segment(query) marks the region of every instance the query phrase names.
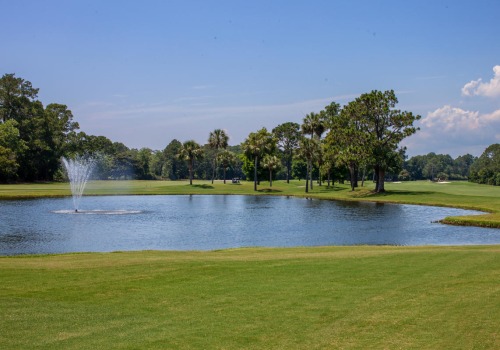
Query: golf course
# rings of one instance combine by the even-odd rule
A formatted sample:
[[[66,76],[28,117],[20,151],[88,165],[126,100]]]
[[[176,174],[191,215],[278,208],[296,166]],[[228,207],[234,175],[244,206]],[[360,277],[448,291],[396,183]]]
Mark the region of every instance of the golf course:
[[[498,322],[500,318],[500,245],[480,246],[350,246],[275,248],[252,247],[207,251],[123,251],[108,253],[86,253],[6,256],[0,257],[0,349],[364,349],[500,349]],[[362,201],[456,207],[484,211],[483,215],[443,218],[443,222],[459,225],[484,226],[496,231],[500,226],[500,188],[463,182],[438,183],[423,181],[386,184],[387,193],[373,194],[371,181],[351,192],[349,184],[317,185],[306,195],[303,181],[262,182],[254,192],[252,182],[229,183],[194,180],[192,187],[185,181],[93,181],[88,184],[84,195],[270,195],[308,197],[326,200]],[[71,196],[69,185],[65,183],[31,183],[27,184],[0,185],[0,202],[16,199]]]

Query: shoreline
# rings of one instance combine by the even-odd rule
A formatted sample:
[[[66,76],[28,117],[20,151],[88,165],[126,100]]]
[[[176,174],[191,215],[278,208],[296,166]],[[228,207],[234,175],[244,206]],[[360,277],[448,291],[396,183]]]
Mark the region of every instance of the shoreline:
[[[500,229],[500,188],[463,182],[451,182],[443,186],[439,184],[430,184],[426,182],[418,182],[396,183],[393,187],[391,183],[387,183],[388,190],[384,193],[378,194],[371,191],[366,187],[359,187],[355,192],[350,192],[347,185],[337,184],[329,187],[316,185],[309,193],[304,193],[301,181],[293,180],[288,184],[283,180],[273,181],[273,187],[267,186],[268,182],[262,182],[257,192],[252,190],[253,182],[243,180],[239,185],[229,184],[223,184],[222,180],[218,180],[212,185],[210,181],[197,180],[191,187],[186,180],[173,181],[151,180],[119,180],[90,181],[83,196],[144,195],[260,195],[291,196],[301,198],[312,198],[322,200],[353,201],[445,207],[479,211],[484,213],[479,215],[442,218],[440,222],[446,224],[462,226],[470,226]],[[28,184],[0,185],[0,200],[24,200],[42,198],[55,198],[72,197],[67,183],[32,183]],[[444,191],[451,186],[463,186],[469,192],[458,195]],[[498,192],[498,199],[490,193]],[[432,186],[433,192],[427,191]]]

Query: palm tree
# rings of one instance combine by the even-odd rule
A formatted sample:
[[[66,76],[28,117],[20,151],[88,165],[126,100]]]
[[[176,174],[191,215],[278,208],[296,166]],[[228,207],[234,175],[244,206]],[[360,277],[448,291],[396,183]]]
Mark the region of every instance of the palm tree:
[[[338,157],[334,150],[328,143],[324,142],[321,145],[322,149],[323,159],[323,165],[321,171],[322,169],[323,174],[326,174],[327,178],[327,187],[330,187],[331,177],[331,173],[333,170],[335,166],[338,161]]]
[[[270,183],[270,187],[272,187],[272,171],[278,168],[281,163],[280,159],[277,156],[268,154],[264,156],[262,164],[263,167],[269,169]]]
[[[286,166],[286,180],[288,184],[291,176],[292,160],[298,146],[298,142],[300,138],[300,126],[298,123],[290,122],[286,122],[275,127],[272,131],[274,135],[277,140],[278,147],[282,150],[283,156],[282,158]]]
[[[194,160],[202,158],[203,150],[199,144],[193,140],[190,140],[183,143],[181,148],[177,156],[181,159],[187,161],[189,171],[189,175],[190,185],[192,185],[193,176]]]
[[[242,148],[245,153],[250,159],[253,158],[254,160],[254,191],[257,191],[257,171],[260,158],[266,154],[272,152],[276,146],[275,140],[272,134],[268,132],[265,127],[258,131],[250,133],[246,140],[242,144]]]
[[[305,135],[311,135],[311,140],[315,138],[315,139],[319,141],[322,135],[326,130],[326,116],[322,113],[316,113],[312,112],[307,114],[303,120],[303,124],[301,125],[302,133]],[[311,178],[310,185],[312,190],[313,187],[312,176],[312,161],[309,165],[308,173],[310,174]]]
[[[311,135],[311,138],[315,137],[320,140],[322,135],[326,130],[326,126],[325,117],[321,114],[312,112],[309,114],[307,114],[303,120],[303,123],[301,127],[303,134]]]
[[[216,129],[209,134],[208,144],[210,148],[215,150],[216,153],[214,157],[213,164],[213,169],[212,184],[214,183],[215,173],[216,175],[218,150],[221,149],[226,149],[228,145],[229,138],[225,131],[221,129]]]
[[[314,158],[315,158],[319,148],[319,145],[317,140],[310,138],[302,137],[299,143],[299,155],[307,161],[306,172],[306,186],[305,193],[309,192],[310,169],[312,168],[312,162]],[[311,181],[311,190],[312,188],[312,179]]]
[[[236,161],[236,156],[233,152],[226,150],[225,150],[220,153],[219,153],[217,157],[220,165],[222,166],[223,170],[223,176],[224,184],[226,184],[226,169],[232,166]]]

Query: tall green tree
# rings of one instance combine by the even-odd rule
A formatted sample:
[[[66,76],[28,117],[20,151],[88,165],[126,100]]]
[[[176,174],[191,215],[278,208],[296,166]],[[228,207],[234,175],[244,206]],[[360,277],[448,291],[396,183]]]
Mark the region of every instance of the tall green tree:
[[[69,135],[79,128],[78,123],[73,121],[73,117],[72,112],[68,109],[66,105],[52,103],[48,105],[45,109],[43,117],[40,121],[39,128],[39,147],[43,150],[41,155],[43,162],[39,170],[42,174],[43,179],[48,180],[53,180],[54,175],[60,166],[60,159],[67,151],[70,139]]]
[[[326,175],[327,185],[329,187],[332,180],[332,174],[334,170],[337,163],[337,156],[334,150],[329,147],[326,141],[321,144],[323,161],[322,166],[319,171],[324,175]]]
[[[19,167],[18,158],[17,160],[18,155],[23,153],[26,147],[24,141],[20,139],[17,127],[18,124],[13,118],[3,123],[0,123],[0,181],[9,181],[17,179],[17,172]]]
[[[246,156],[254,161],[254,191],[257,191],[257,180],[258,182],[257,170],[259,166],[259,160],[267,154],[272,154],[276,147],[276,141],[271,133],[269,133],[265,127],[258,131],[250,133],[241,146]]]
[[[220,149],[227,149],[229,137],[225,131],[221,129],[215,129],[214,131],[210,132],[208,140],[208,144],[211,149],[216,150],[213,159],[213,166],[212,185],[214,182],[215,176],[216,174],[218,154]]]
[[[467,155],[460,156],[456,158],[453,162],[453,174],[452,178],[456,178],[465,179],[469,176],[470,168],[476,159],[477,158],[470,154],[465,154]]]
[[[225,185],[226,183],[226,171],[236,163],[237,159],[235,153],[232,152],[228,150],[225,150],[218,154],[218,162],[222,168],[223,170],[223,179]]]
[[[146,148],[142,148],[137,151],[135,155],[137,159],[138,167],[138,173],[136,174],[136,178],[145,180],[154,178],[152,169],[153,153],[152,149]]]
[[[334,153],[339,166],[344,166],[349,169],[351,190],[354,191],[357,186],[358,179],[357,174],[360,163],[369,163],[371,158],[370,140],[370,136],[363,128],[363,113],[362,106],[357,101],[351,101],[336,115],[330,119],[330,130],[327,135],[325,140],[329,153]]]
[[[320,185],[321,185],[323,175],[327,175],[328,186],[330,186],[330,180],[331,174],[335,167],[337,161],[335,152],[329,148],[326,140],[321,140],[320,156],[318,160],[319,175]],[[331,102],[329,105],[325,106],[324,110],[320,111],[319,118],[322,124],[322,128],[318,129],[317,133],[320,139],[322,135],[322,131],[329,133],[329,132],[333,127],[335,122],[338,118],[341,109],[339,104],[335,102]]]
[[[321,113],[317,113],[311,112],[304,117],[303,122],[301,126],[302,133],[306,135],[310,135],[312,139],[315,137],[319,140],[324,132],[325,132],[327,127],[325,119]]]
[[[321,123],[320,116],[316,112],[311,112],[304,117],[301,126],[301,130],[303,135],[310,135],[311,141],[316,134],[316,130],[320,130],[324,129]],[[306,142],[305,146],[303,141],[302,144],[299,148],[300,148],[300,155],[306,159],[307,167],[306,176],[306,193],[309,189],[309,182],[312,190],[313,185],[312,176],[312,162],[306,157],[308,145]]]
[[[496,143],[498,144],[493,144],[487,147],[480,157],[472,164],[470,172],[470,181],[483,184],[494,185],[500,186],[500,144]]]
[[[320,118],[323,122],[327,130],[331,129],[332,125],[335,121],[339,114],[341,110],[341,105],[335,102],[331,102],[329,105],[325,106],[324,111],[323,109],[320,113]]]
[[[18,151],[16,155],[16,160],[19,166],[17,172],[18,177],[24,181],[41,180],[53,180],[54,175],[60,167],[60,157],[65,153],[70,142],[70,136],[79,128],[78,123],[74,122],[72,114],[65,105],[53,103],[44,108],[42,103],[37,100],[38,89],[34,88],[30,82],[11,74],[5,74],[0,80],[0,124],[12,120],[17,122],[16,127],[19,131],[19,137],[24,143],[25,147],[22,152]]]
[[[23,111],[23,117],[18,120],[19,125],[20,137],[25,143],[27,147],[25,152],[19,155],[19,162],[20,166],[18,172],[19,178],[25,181],[38,181],[51,180],[47,178],[47,166],[46,157],[51,151],[46,139],[45,114],[43,104],[39,101],[34,101],[29,103]]]
[[[310,135],[311,139],[315,139],[320,143],[323,133],[328,129],[327,114],[323,111],[319,113],[312,112],[306,115],[301,126],[302,133],[306,135]],[[313,190],[312,172],[312,168],[313,164],[310,162],[308,173],[310,176],[310,186]],[[321,159],[320,154],[316,152],[315,160],[321,163]],[[319,168],[322,164],[318,164]]]
[[[193,140],[190,140],[183,143],[178,155],[179,158],[185,160],[188,166],[189,174],[190,185],[192,185],[194,164],[195,160],[200,159],[203,155],[203,151],[201,147],[198,143]]]
[[[275,155],[272,155],[268,154],[266,155],[265,155],[262,161],[262,166],[268,170],[269,172],[269,177],[270,187],[272,187],[273,171],[274,170],[278,169],[281,164],[281,162],[279,158]]]
[[[300,126],[298,123],[290,122],[286,122],[275,127],[272,131],[277,141],[278,148],[282,151],[283,155],[282,159],[284,160],[286,168],[286,180],[288,184],[291,176],[293,156],[298,148],[298,144],[300,137]]]
[[[182,143],[176,139],[174,139],[169,143],[163,151],[163,155],[164,163],[162,169],[162,176],[170,179],[171,180],[175,180],[183,178],[187,178],[189,175],[188,168],[184,160],[179,158],[178,155],[182,148]]]
[[[43,169],[43,152],[47,149],[41,138],[41,134],[43,130],[43,125],[44,109],[42,103],[36,100],[38,92],[38,89],[32,87],[31,82],[18,78],[13,74],[5,74],[0,80],[0,122],[5,122],[9,120],[14,120],[18,123],[16,127],[19,131],[19,138],[24,141],[26,147],[24,152],[16,155],[18,166],[17,174],[20,179],[25,181],[40,180],[40,169]]]
[[[396,152],[401,141],[405,138],[415,133],[419,129],[412,125],[417,120],[421,118],[419,115],[415,115],[411,112],[395,109],[398,100],[393,90],[389,90],[384,92],[374,90],[369,93],[362,95],[354,101],[360,105],[362,127],[370,136],[370,146],[374,161],[377,178],[375,192],[384,192],[385,188],[384,184],[386,171],[390,166],[391,156],[391,152]]]
[[[14,74],[4,74],[0,80],[0,122],[5,122],[8,120],[13,119],[19,122],[27,117],[27,113],[30,103],[35,101],[37,97],[39,89],[33,88],[31,82],[25,80],[21,78],[16,78]]]
[[[470,179],[469,176],[472,165],[478,158],[468,154],[453,159],[450,155],[444,154],[438,154],[431,152],[425,155],[417,155],[404,162],[404,168],[409,174],[410,179],[417,180],[427,179],[432,180],[438,177],[438,174],[452,180],[463,180]]]
[[[71,156],[78,154],[98,154],[112,155],[115,153],[115,149],[111,140],[104,136],[99,136],[89,135],[82,131],[80,132],[74,132],[68,134],[68,142],[65,153]]]
[[[151,155],[150,162],[150,171],[154,178],[158,179],[162,177],[162,170],[165,162],[164,160],[162,151],[157,150],[153,150]]]
[[[319,150],[320,145],[318,139],[302,137],[299,142],[299,146],[298,153],[299,157],[306,161],[306,183],[305,192],[308,193],[309,191],[309,183],[312,182],[310,174],[312,170],[312,164],[313,160],[317,157],[317,154]]]

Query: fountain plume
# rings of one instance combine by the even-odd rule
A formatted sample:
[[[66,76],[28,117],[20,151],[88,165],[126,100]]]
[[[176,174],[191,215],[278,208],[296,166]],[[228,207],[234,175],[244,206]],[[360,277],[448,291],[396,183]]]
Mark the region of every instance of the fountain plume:
[[[77,156],[74,159],[62,157],[62,162],[65,168],[70,184],[75,212],[77,212],[79,208],[80,201],[89,178],[96,163],[96,159],[92,157],[87,155]]]

